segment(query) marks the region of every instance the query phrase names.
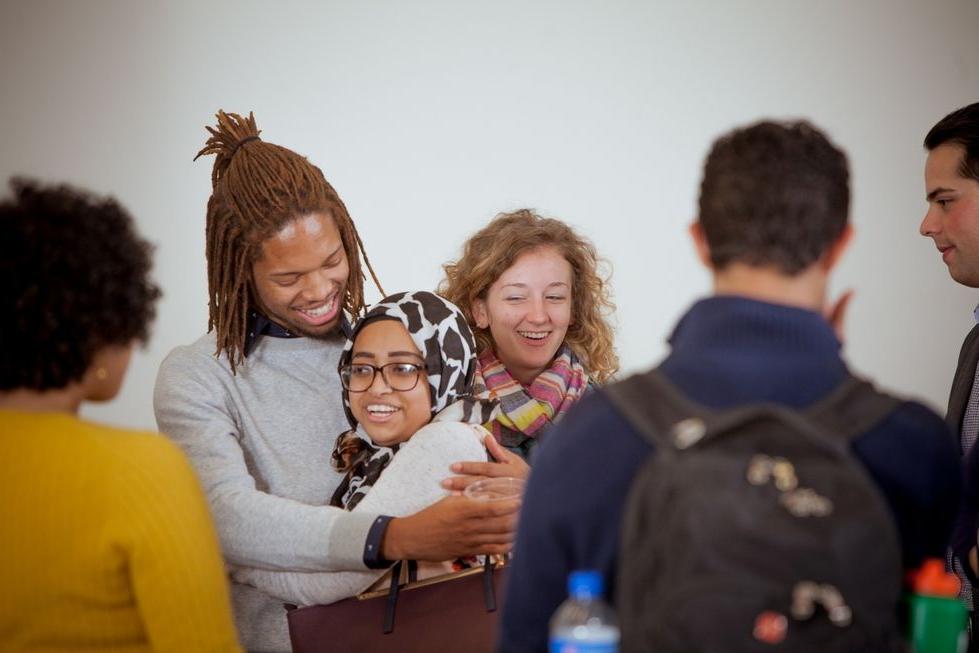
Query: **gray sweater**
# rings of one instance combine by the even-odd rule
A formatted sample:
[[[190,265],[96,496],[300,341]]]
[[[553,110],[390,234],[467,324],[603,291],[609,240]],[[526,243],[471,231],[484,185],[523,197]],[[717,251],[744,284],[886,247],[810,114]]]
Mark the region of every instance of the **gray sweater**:
[[[174,349],[162,363],[155,386],[154,405],[158,428],[178,443],[193,463],[207,495],[228,566],[289,571],[364,571],[363,550],[369,528],[377,515],[364,512],[349,512],[326,505],[341,477],[331,469],[330,456],[336,435],[348,427],[342,408],[337,362],[344,342],[340,335],[332,340],[261,338],[234,377],[224,355],[215,358],[215,338],[210,333],[191,345]],[[290,651],[283,601],[271,596],[270,588],[257,588],[232,582],[232,600],[242,644],[251,651]]]
[[[416,513],[446,496],[446,491],[440,486],[443,480],[452,476],[451,464],[463,460],[472,461],[488,459],[482,439],[489,434],[483,427],[454,422],[432,422],[424,426],[403,444],[371,488],[353,510],[402,517]],[[233,576],[236,581],[262,587],[269,593],[300,605],[327,604],[353,596],[369,588],[389,571],[383,570],[354,572],[310,573],[282,572],[246,568],[234,570]],[[441,563],[420,561],[417,572],[419,580],[453,571],[452,561]]]

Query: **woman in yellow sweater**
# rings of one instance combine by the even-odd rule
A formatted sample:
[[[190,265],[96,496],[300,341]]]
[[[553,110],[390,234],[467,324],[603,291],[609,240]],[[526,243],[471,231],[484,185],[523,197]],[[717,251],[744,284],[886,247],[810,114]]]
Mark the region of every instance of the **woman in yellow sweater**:
[[[47,188],[15,180],[12,197],[0,202],[0,499],[0,647],[3,651],[239,651],[216,537],[200,486],[180,450],[160,435],[121,430],[82,420],[76,415],[83,400],[105,401],[118,394],[134,343],[145,341],[159,291],[149,278],[150,246],[137,235],[129,215],[116,203],[64,187]]]

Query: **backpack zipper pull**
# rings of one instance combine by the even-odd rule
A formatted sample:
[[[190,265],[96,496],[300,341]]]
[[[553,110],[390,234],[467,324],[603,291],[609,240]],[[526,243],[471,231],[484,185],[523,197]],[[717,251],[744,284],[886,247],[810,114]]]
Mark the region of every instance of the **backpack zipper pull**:
[[[706,426],[703,420],[699,418],[693,417],[682,420],[675,424],[672,430],[675,447],[682,450],[692,446],[702,439],[706,433]]]

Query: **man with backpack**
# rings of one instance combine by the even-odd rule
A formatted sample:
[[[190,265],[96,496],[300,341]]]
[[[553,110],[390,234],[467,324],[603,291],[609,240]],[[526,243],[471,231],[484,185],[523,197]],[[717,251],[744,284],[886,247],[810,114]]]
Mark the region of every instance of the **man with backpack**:
[[[690,229],[699,258],[713,271],[714,296],[697,302],[680,320],[670,338],[671,352],[656,369],[591,394],[541,443],[523,505],[498,649],[506,652],[545,650],[549,617],[564,598],[567,575],[575,569],[599,569],[621,622],[623,651],[888,650],[899,643],[897,619],[902,572],[944,553],[959,491],[959,467],[954,444],[942,419],[920,404],[899,401],[852,377],[840,354],[840,343],[823,314],[829,277],[850,239],[848,166],[845,155],[811,124],[762,122],[729,133],[715,142],[705,164],[697,221]]]

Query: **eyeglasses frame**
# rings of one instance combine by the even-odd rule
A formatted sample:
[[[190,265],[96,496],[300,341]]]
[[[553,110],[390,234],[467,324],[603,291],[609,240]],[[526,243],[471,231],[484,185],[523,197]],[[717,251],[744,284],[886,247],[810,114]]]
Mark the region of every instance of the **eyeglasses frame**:
[[[376,366],[368,363],[349,363],[340,367],[339,371],[342,385],[348,392],[360,393],[368,391],[373,385],[379,371],[382,379],[389,389],[395,392],[408,392],[415,389],[425,369],[423,365],[417,363],[398,361],[393,361],[380,366]],[[403,389],[395,388],[387,377],[385,369],[397,365],[409,365],[416,368],[415,380],[411,387]],[[372,370],[372,376],[366,387],[362,390],[354,390],[349,387],[349,376],[345,379],[344,374],[344,370],[348,370],[354,366],[363,367],[370,367]]]

